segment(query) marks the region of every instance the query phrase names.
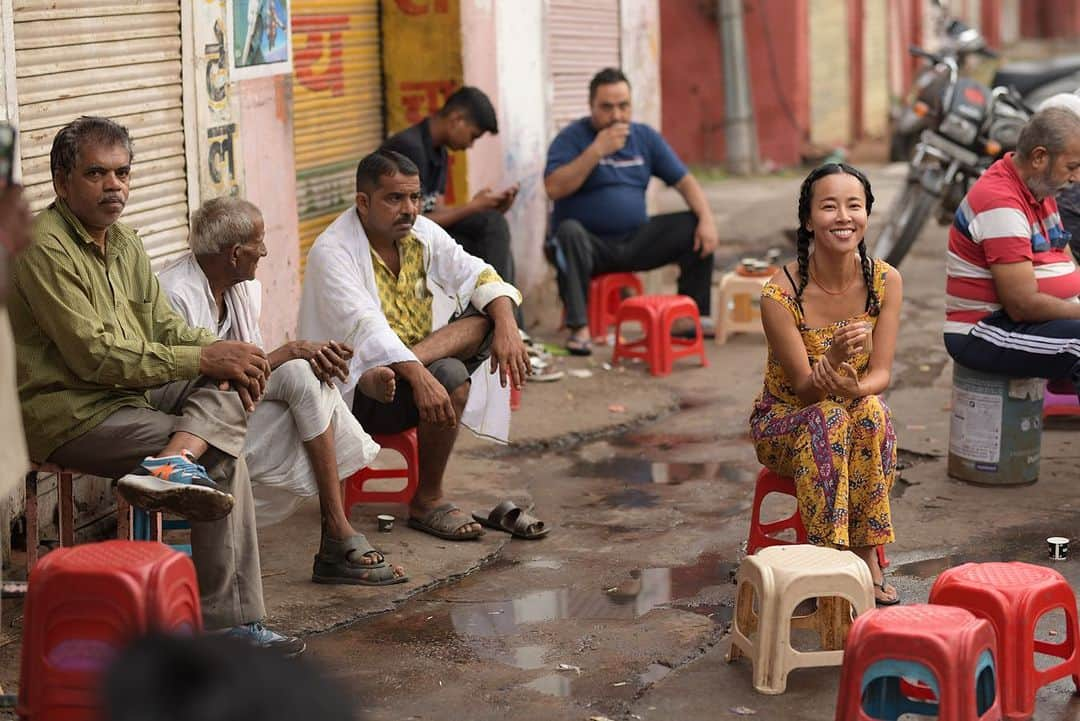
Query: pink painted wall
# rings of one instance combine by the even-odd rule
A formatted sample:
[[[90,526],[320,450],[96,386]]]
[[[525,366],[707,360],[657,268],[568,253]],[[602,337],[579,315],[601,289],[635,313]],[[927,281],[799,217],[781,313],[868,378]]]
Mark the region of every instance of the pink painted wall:
[[[471,195],[486,186],[503,187],[503,170],[504,138],[507,125],[506,118],[499,95],[499,81],[497,64],[494,60],[497,52],[496,43],[495,10],[491,2],[463,0],[460,6],[463,72],[465,84],[476,86],[489,96],[495,106],[503,133],[496,136],[486,135],[479,139],[468,153],[467,184]]]
[[[285,339],[294,337],[300,295],[298,222],[292,128],[286,77],[281,75],[270,78],[240,81],[237,90],[240,101],[240,135],[247,199],[257,205],[264,215],[268,256],[260,262],[257,276],[263,285],[261,328],[268,350],[278,347]]]

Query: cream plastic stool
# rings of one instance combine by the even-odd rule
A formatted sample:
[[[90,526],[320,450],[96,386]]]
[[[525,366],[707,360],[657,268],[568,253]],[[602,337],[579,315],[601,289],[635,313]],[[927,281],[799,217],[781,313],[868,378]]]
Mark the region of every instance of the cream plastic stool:
[[[715,307],[716,343],[721,344],[725,343],[729,335],[740,332],[763,333],[760,315],[760,295],[762,289],[772,276],[774,269],[760,275],[745,275],[731,270],[722,277]]]
[[[797,668],[842,665],[843,644],[852,622],[852,608],[857,616],[875,607],[872,579],[869,569],[853,552],[809,545],[785,545],[765,548],[741,562],[736,576],[737,590],[735,617],[727,660],[731,662],[745,655],[753,663],[753,685],[759,693],[776,695],[785,692],[788,672]],[[793,649],[790,641],[791,627],[812,629],[818,632],[823,650],[803,652]],[[796,608],[803,600],[817,598],[817,610],[810,615],[793,617]],[[753,611],[756,593],[758,612]]]

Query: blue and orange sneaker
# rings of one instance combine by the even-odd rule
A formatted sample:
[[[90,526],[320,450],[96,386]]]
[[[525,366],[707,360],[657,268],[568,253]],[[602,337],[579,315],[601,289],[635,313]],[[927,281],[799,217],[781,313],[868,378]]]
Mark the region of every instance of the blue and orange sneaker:
[[[179,455],[145,458],[135,470],[119,479],[117,483],[117,492],[132,505],[145,511],[166,511],[194,521],[213,521],[226,517],[234,505],[234,496],[219,489],[218,485],[208,476],[204,467],[196,463],[194,457],[186,450]]]

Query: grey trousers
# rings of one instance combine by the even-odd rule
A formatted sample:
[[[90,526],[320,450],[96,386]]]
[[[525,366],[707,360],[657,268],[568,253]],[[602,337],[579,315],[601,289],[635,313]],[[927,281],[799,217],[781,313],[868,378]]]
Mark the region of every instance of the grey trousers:
[[[205,627],[209,630],[258,621],[265,616],[253,498],[248,472],[242,453],[248,417],[236,392],[219,390],[215,382],[202,378],[191,381],[177,381],[150,391],[150,401],[156,409],[120,408],[94,429],[56,449],[49,458],[52,463],[115,479],[133,470],[146,456],[158,455],[173,433],[185,431],[205,440],[210,446],[198,461],[207,468],[209,476],[236,499],[232,513],[217,522],[191,522],[192,556],[197,574]]]

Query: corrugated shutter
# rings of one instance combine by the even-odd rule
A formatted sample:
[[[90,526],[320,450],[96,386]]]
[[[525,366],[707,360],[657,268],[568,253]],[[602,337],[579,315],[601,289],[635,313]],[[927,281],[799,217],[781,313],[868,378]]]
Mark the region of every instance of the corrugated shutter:
[[[187,249],[188,211],[183,128],[180,0],[146,0],[134,3],[100,0],[58,3],[54,0],[14,0],[14,28],[23,178],[34,210],[45,207],[54,197],[49,166],[49,153],[55,132],[80,115],[104,115],[128,127],[135,149],[130,201],[121,220],[139,230],[148,253],[157,265]]]
[[[305,266],[308,249],[317,237],[341,211],[354,202],[356,165],[361,158],[378,147],[383,139],[383,119],[378,0],[295,0],[292,7],[294,69],[293,100],[301,269]]]
[[[550,0],[548,12],[548,31],[549,41],[548,60],[553,82],[553,112],[554,130],[557,131],[570,122],[588,114],[588,83],[600,69],[607,67],[620,67],[620,17],[618,0],[592,0],[588,3],[577,0]]]

